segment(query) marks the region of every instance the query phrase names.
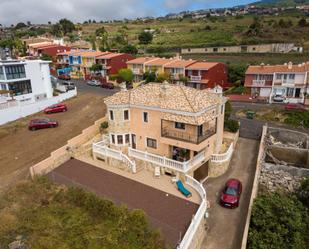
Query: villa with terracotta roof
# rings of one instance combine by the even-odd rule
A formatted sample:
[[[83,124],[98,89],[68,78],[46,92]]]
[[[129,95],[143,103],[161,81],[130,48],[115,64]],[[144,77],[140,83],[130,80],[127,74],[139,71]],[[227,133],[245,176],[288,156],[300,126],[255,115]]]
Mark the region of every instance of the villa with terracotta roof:
[[[142,80],[143,73],[147,71],[154,72],[158,74],[165,72],[169,75],[173,83],[180,83],[193,88],[200,89],[213,88],[218,85],[225,89],[228,85],[227,68],[223,63],[210,62],[190,60],[185,60],[178,57],[168,59],[164,58],[152,57],[143,57],[127,62],[128,68],[132,69],[134,76],[134,82],[138,82]]]
[[[219,153],[222,146],[224,118],[224,107],[226,100],[222,95],[222,91],[216,92],[211,89],[202,91],[189,87],[173,84],[166,83],[161,84],[155,83],[150,83],[131,90],[127,90],[121,91],[105,99],[105,103],[108,109],[109,127],[109,132],[108,136],[110,149],[119,150],[126,154],[130,157],[140,161],[141,164],[149,164],[155,168],[158,167],[162,173],[167,172],[171,174],[188,174],[200,180],[207,176],[208,162],[212,154]]]
[[[257,66],[249,66],[246,72],[245,83],[245,87],[249,88],[252,97],[258,99],[265,101],[270,103],[279,101],[286,103],[304,103],[305,99],[305,95],[309,92],[307,91],[309,68],[309,62],[294,65],[290,62],[283,65],[266,65],[262,64]]]

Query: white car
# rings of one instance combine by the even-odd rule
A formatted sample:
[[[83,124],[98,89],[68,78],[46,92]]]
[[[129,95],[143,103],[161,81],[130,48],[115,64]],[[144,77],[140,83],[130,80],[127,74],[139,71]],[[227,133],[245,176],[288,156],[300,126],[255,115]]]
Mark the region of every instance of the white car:
[[[95,80],[89,80],[91,81],[87,81],[87,85],[94,86],[101,86],[101,83],[99,81]]]
[[[284,102],[285,98],[284,96],[280,95],[276,95],[273,97],[273,101],[276,102]]]

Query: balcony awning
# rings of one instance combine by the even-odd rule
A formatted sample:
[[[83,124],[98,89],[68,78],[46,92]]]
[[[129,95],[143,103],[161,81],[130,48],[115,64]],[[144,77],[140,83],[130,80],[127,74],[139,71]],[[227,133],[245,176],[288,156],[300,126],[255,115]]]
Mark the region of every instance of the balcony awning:
[[[163,116],[163,119],[166,120],[175,122],[179,122],[188,124],[197,125],[201,125],[211,120],[216,117],[216,113],[215,109],[213,109],[202,114],[197,117],[192,116],[182,115],[167,113]]]

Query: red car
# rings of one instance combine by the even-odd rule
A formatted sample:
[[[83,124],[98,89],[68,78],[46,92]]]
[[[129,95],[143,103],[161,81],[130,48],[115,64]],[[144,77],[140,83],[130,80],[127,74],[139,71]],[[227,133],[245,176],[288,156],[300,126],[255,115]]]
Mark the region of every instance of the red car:
[[[70,80],[71,79],[70,75],[66,74],[62,74],[58,76],[58,79],[65,80]]]
[[[61,103],[60,104],[56,104],[48,107],[44,109],[44,113],[48,114],[53,113],[63,112],[67,111],[67,106],[65,104]]]
[[[304,111],[306,110],[304,106],[301,104],[293,103],[289,103],[287,104],[286,104],[284,108],[286,109],[284,110],[293,110]]]
[[[229,179],[226,183],[224,188],[221,194],[220,201],[221,206],[228,208],[234,208],[238,207],[241,193],[242,191],[242,185],[240,181],[236,179]]]
[[[106,82],[102,82],[101,85],[102,88],[114,89],[114,85],[112,83]]]
[[[29,130],[35,131],[34,130],[46,128],[53,128],[58,126],[58,122],[53,120],[51,120],[47,118],[38,118],[40,119],[35,119],[31,120],[28,126]]]

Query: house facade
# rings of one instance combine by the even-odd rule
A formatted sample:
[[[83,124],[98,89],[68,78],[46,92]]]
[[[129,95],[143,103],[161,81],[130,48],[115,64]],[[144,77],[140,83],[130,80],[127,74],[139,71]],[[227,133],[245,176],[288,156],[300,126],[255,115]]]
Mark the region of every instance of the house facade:
[[[222,95],[222,92],[216,93],[212,90],[199,91],[199,90],[180,85],[164,83],[160,84],[154,83],[150,83],[128,91],[121,91],[105,99],[108,110],[109,128],[109,142],[110,148],[121,151],[131,157],[139,160],[141,164],[148,164],[152,167],[160,167],[160,170],[172,174],[188,174],[195,177],[207,168],[212,154],[219,153],[222,145],[224,118],[224,107],[226,100]]]
[[[262,64],[258,66],[249,66],[246,72],[245,83],[245,87],[249,88],[250,91],[253,98],[260,99],[270,103],[276,102],[276,98],[281,97],[283,103],[304,103],[306,94],[308,93],[307,88],[308,82],[309,62],[300,64],[293,65],[291,62],[283,65],[266,65]]]
[[[0,95],[1,102],[5,102],[12,99],[12,96],[16,100],[22,103],[32,103],[53,97],[53,91],[51,82],[49,65],[49,61],[35,60],[18,61],[16,60],[5,60],[0,62],[0,90],[11,92]]]
[[[224,88],[228,87],[228,83],[227,70],[225,64],[221,63],[200,61],[190,60],[184,60],[180,57],[170,58],[170,59],[154,57],[143,57],[127,62],[128,67],[133,71],[134,77],[134,82],[138,82],[142,81],[144,72],[154,72],[157,74],[165,73],[170,76],[171,82],[176,83],[181,83],[193,88],[200,89],[213,88],[218,85]]]

